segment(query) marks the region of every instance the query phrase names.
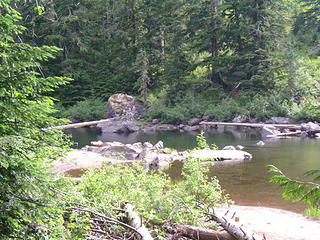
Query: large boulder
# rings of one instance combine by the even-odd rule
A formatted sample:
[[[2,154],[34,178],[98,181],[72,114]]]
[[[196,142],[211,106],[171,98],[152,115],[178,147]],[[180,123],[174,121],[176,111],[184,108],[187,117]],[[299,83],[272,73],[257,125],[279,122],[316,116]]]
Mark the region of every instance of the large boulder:
[[[132,96],[120,93],[121,94],[115,94],[109,97],[107,105],[107,108],[109,117],[123,117],[133,119],[139,119],[144,112],[145,112],[145,108],[142,102],[132,97]]]
[[[140,130],[139,124],[136,123],[136,122],[129,120],[124,120],[117,118],[115,118],[108,122],[98,124],[97,127],[100,128],[103,133],[129,133],[136,132]]]
[[[316,123],[310,122],[306,123],[301,124],[301,130],[306,132],[309,137],[316,137],[316,134],[319,133],[320,133],[320,125]]]
[[[307,122],[309,123],[305,123],[301,124],[301,129],[304,131],[315,131],[320,130],[320,128],[319,124],[311,122]]]

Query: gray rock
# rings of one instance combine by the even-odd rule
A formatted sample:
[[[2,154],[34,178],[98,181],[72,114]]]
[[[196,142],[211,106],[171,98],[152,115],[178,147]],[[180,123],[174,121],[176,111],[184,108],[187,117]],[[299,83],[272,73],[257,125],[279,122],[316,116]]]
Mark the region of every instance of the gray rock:
[[[145,108],[142,102],[133,98],[134,97],[125,94],[119,93],[121,94],[115,94],[109,97],[108,101],[107,106],[108,115],[112,117],[125,117],[131,119],[139,119],[141,115],[145,113]]]
[[[308,133],[306,131],[302,131],[304,132],[300,132],[302,133],[297,136],[302,137],[304,138],[308,137]]]
[[[260,141],[255,144],[259,146],[264,146],[266,144],[262,141]]]
[[[92,141],[89,143],[93,146],[95,146],[99,147],[103,146],[103,142],[101,141]]]
[[[134,143],[131,145],[135,148],[142,149],[143,148],[143,144],[140,142],[136,142],[138,143]]]
[[[157,132],[158,131],[171,131],[178,130],[178,126],[171,124],[159,124],[154,126]]]
[[[192,118],[186,123],[191,126],[198,125],[202,120],[203,119],[197,118]]]
[[[230,145],[223,147],[222,151],[223,150],[236,150],[236,148],[234,146]]]
[[[244,115],[240,115],[236,117],[232,120],[232,122],[237,123],[243,123],[248,121],[249,120],[247,116]]]
[[[316,123],[310,122],[306,123],[302,123],[301,125],[301,129],[304,131],[315,131],[320,130],[320,126]]]
[[[270,119],[266,121],[266,123],[277,124],[289,124],[293,122],[288,118],[284,117],[271,117]]]
[[[140,155],[138,153],[128,152],[126,152],[125,155],[125,159],[130,160],[134,160]]]
[[[267,126],[263,127],[260,133],[261,133],[262,138],[266,138],[280,133],[281,132],[274,127],[272,126],[265,127]]]
[[[183,129],[183,130],[191,132],[192,131],[197,131],[201,129],[201,126],[200,125],[197,125],[193,126],[185,126]]]
[[[155,133],[157,130],[156,126],[145,126],[147,127],[143,127],[142,130],[143,132],[148,133]]]
[[[143,145],[143,147],[149,149],[153,148],[153,145],[152,144],[148,142],[144,142]]]
[[[315,136],[316,139],[320,139],[320,133],[316,133]]]
[[[152,119],[152,124],[158,124],[159,122],[159,120],[157,119]]]
[[[301,129],[307,132],[308,136],[311,137],[316,137],[316,134],[319,133],[320,133],[320,128],[319,124],[310,122],[306,123],[308,124],[301,124]]]
[[[180,130],[181,129],[182,129],[186,126],[183,124],[181,124],[178,126]]]
[[[147,154],[147,150],[142,150],[136,158],[136,159],[143,160],[146,158]]]
[[[238,150],[243,150],[245,147],[241,145],[237,145],[236,148]]]
[[[158,149],[163,149],[164,147],[163,141],[158,141],[154,146],[155,149],[160,150]]]
[[[140,128],[136,122],[129,120],[123,120],[118,118],[114,118],[112,121],[104,123],[98,124],[97,127],[100,128],[102,133],[128,133],[135,132],[140,130]]]

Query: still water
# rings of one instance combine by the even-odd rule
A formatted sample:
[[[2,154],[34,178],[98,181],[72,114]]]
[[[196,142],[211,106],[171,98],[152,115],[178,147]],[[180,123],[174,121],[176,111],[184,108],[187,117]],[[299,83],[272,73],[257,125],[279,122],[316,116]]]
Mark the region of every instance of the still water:
[[[292,203],[281,198],[281,191],[277,185],[267,182],[271,175],[267,171],[267,166],[271,164],[281,169],[287,176],[302,180],[307,180],[302,176],[304,172],[313,169],[320,169],[320,140],[296,138],[280,139],[271,139],[262,147],[256,145],[256,142],[260,140],[260,134],[253,130],[219,129],[214,129],[205,133],[208,144],[215,144],[220,148],[226,145],[241,145],[245,147],[245,150],[253,155],[253,159],[249,161],[233,161],[217,162],[210,170],[210,176],[217,176],[222,186],[234,202],[239,205],[272,207],[302,213],[305,206],[300,203]],[[72,135],[73,140],[77,143],[75,147],[79,148],[90,143],[90,141],[118,141],[124,143],[144,142],[148,141],[154,144],[161,139],[164,143],[165,147],[175,148],[179,150],[192,149],[196,144],[196,137],[197,133],[175,132],[161,132],[152,134],[140,133],[133,133],[128,135],[110,134],[100,134],[98,129],[92,128],[82,128],[65,131]],[[181,162],[173,165],[169,172],[172,177],[176,178],[180,176],[181,168]]]

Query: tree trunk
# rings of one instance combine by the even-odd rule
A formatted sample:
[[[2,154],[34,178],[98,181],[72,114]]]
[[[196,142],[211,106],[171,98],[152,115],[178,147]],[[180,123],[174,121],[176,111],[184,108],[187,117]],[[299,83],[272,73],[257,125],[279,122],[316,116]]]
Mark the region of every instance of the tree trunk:
[[[224,228],[227,232],[238,240],[265,240],[265,238],[258,235],[253,232],[242,225],[240,225],[231,218],[229,218],[226,216],[218,216],[214,213],[207,214],[212,217],[212,220],[216,221],[220,226]]]
[[[175,224],[174,227],[178,233],[182,234],[182,236],[193,239],[202,240],[236,240],[233,236],[226,232],[219,231],[215,231],[191,226],[179,224]]]
[[[142,218],[135,212],[134,211],[134,206],[130,204],[124,204],[122,207],[122,209],[126,212],[127,216],[127,220],[129,225],[133,227],[141,236],[141,240],[153,240],[152,236],[151,235],[148,230],[142,222]]]

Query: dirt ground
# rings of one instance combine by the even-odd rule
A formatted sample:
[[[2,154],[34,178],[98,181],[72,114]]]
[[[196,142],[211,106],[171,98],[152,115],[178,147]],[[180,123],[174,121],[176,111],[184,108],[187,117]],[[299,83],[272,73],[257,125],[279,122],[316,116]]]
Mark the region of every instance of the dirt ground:
[[[227,207],[226,206],[216,210],[217,214],[223,214],[229,210],[228,215],[236,212],[236,215],[239,219],[239,224],[242,224],[254,232],[262,236],[264,235],[267,240],[320,240],[320,220],[308,218],[300,214],[282,210],[270,208],[262,207],[240,206],[235,205]]]

